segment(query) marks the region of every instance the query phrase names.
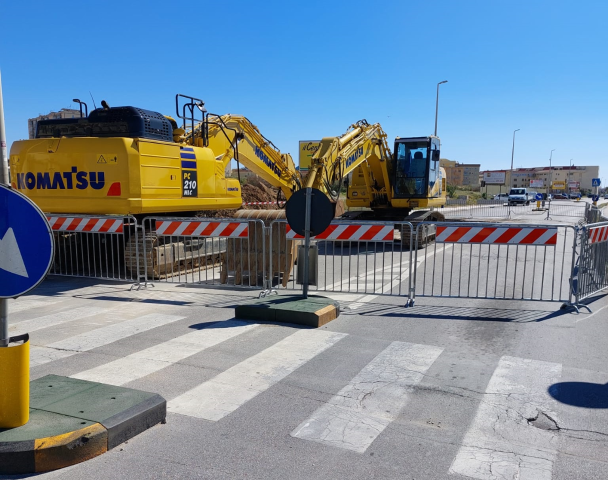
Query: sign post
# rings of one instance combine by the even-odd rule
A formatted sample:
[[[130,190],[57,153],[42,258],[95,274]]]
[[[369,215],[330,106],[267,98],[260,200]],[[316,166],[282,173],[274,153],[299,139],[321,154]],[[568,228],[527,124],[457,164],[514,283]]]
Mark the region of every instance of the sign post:
[[[599,198],[599,188],[601,185],[601,179],[599,178],[593,178],[592,181],[592,186],[595,187],[595,195],[593,198],[593,205],[597,207],[597,202]]]
[[[291,196],[286,205],[286,215],[290,228],[300,235],[304,236],[304,253],[302,265],[298,261],[298,268],[302,268],[303,273],[302,277],[303,293],[304,298],[307,299],[308,295],[310,276],[309,258],[310,252],[310,239],[326,230],[334,217],[335,211],[335,207],[326,195],[318,189],[308,187],[297,191]]]
[[[29,419],[29,334],[10,337],[8,331],[8,299],[18,297],[33,289],[44,279],[50,268],[54,252],[52,231],[45,216],[36,205],[24,195],[4,185],[0,185],[0,406],[0,428],[14,428],[25,424]]]

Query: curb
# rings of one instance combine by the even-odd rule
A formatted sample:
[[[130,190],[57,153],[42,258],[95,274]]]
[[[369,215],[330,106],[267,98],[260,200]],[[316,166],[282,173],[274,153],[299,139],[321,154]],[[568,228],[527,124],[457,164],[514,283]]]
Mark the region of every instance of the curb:
[[[21,427],[0,430],[0,474],[23,474],[44,472],[59,469],[85,461],[100,455],[166,419],[166,400],[157,394],[54,375],[48,375],[30,383],[31,397],[30,421]]]

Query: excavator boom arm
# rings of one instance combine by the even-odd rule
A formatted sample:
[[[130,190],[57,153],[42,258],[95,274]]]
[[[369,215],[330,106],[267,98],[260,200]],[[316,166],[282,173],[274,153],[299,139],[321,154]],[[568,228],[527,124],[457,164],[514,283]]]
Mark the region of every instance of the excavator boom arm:
[[[307,186],[321,189],[332,196],[336,195],[330,191],[333,183],[339,182],[356,169],[362,166],[368,189],[385,191],[390,201],[391,194],[389,174],[392,161],[392,154],[386,140],[386,134],[378,123],[371,125],[364,120],[352,125],[342,137],[328,137],[323,139],[319,148],[312,159],[311,172],[307,180]]]
[[[282,154],[279,149],[261,134],[260,130],[244,116],[227,114],[222,116],[209,114],[207,118],[208,131],[207,136],[209,145],[214,152],[222,152],[222,158],[226,167],[233,158],[266,181],[281,190],[288,200],[292,193],[301,187],[301,177],[290,154]],[[200,125],[195,131],[195,136],[200,133]]]

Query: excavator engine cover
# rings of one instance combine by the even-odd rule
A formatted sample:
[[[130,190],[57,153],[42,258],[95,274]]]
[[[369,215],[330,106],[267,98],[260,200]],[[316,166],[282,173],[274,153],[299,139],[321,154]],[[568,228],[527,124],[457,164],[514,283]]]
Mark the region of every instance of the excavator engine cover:
[[[145,138],[170,142],[173,142],[173,130],[170,121],[159,113],[130,106],[105,109],[94,109],[87,118],[75,118],[43,120],[38,121],[37,125],[36,138],[85,137],[118,137]]]

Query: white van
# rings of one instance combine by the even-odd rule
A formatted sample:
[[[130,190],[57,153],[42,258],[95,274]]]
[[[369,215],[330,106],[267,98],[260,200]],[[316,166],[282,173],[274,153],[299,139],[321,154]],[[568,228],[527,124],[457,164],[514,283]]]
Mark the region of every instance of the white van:
[[[536,192],[529,191],[527,188],[511,188],[508,198],[508,205],[515,205],[519,204],[526,205],[530,205],[531,201],[535,200]]]

